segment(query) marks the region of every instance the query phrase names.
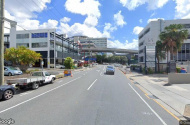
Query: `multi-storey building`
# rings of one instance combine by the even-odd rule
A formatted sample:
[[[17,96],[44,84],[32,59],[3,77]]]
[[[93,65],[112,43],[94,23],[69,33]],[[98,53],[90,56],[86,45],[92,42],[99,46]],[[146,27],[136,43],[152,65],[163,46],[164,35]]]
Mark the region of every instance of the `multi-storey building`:
[[[159,34],[163,31],[165,27],[170,25],[173,24],[182,24],[186,30],[187,29],[190,33],[190,19],[186,19],[170,20],[164,20],[160,19],[156,21],[152,21],[139,33],[138,37],[139,37],[139,57],[139,64],[141,64],[144,68],[145,60],[145,54],[148,58],[152,58],[153,61],[155,58],[154,50],[153,53],[150,53],[152,49],[153,51],[156,45],[156,43],[159,39]],[[182,46],[180,51],[178,51],[176,56],[174,56],[174,58],[177,62],[181,62],[190,60],[190,35],[189,35],[188,39],[184,41],[184,43]],[[146,45],[146,50],[150,50],[150,52],[149,53],[145,53],[145,47]],[[162,60],[161,64],[162,63],[166,63],[166,60]],[[170,58],[167,59],[170,60]],[[149,67],[149,65],[146,66]],[[170,57],[169,55],[168,57]],[[147,61],[147,58],[146,59]]]
[[[75,42],[80,41],[80,42],[83,48],[84,47],[89,47],[87,48],[91,47],[102,48],[102,49],[107,48],[107,38],[93,38],[85,36],[75,36],[73,37],[75,41]],[[91,52],[85,52],[85,56],[87,56],[91,55]],[[90,43],[90,47],[89,45]]]
[[[67,35],[63,34],[60,34],[56,33],[56,29],[40,29],[36,30],[31,30],[17,31],[15,30],[10,32],[10,34],[6,34],[4,35],[4,39],[5,47],[7,48],[12,47],[25,46],[32,50],[37,52],[41,54],[44,62],[44,67],[50,67],[50,65],[62,64],[65,58],[69,56],[75,59],[80,59],[78,52],[78,46],[74,41],[72,38],[68,38],[64,37]],[[40,63],[36,63],[36,66],[40,66]]]

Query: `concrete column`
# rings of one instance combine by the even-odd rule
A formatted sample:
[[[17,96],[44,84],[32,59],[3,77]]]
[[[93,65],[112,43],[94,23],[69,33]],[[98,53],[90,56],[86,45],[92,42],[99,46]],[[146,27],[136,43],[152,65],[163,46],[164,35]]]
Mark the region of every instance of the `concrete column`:
[[[51,42],[50,37],[50,32],[48,32],[48,43],[47,56],[47,67],[49,70],[50,66],[50,40]]]
[[[11,22],[10,25],[11,25],[10,34],[10,47],[15,47],[16,49],[16,27],[17,23],[15,23]]]
[[[56,62],[56,42],[55,44],[56,40],[56,36],[55,38],[56,33],[54,31],[54,68],[55,70]]]

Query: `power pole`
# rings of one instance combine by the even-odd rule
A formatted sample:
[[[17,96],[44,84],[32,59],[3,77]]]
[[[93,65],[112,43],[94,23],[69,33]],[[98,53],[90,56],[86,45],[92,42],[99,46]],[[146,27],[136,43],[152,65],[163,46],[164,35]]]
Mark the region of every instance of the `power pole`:
[[[4,83],[4,0],[1,0],[0,3],[0,85],[3,85]]]

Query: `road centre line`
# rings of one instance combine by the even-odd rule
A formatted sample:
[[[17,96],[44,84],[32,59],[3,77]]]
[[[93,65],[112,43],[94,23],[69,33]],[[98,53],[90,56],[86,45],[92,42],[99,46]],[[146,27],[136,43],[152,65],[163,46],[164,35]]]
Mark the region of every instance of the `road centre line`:
[[[17,104],[4,110],[0,111],[0,114],[14,108],[19,106],[30,101],[35,99],[43,95],[45,95],[45,94],[57,89],[72,82],[78,80],[76,79],[80,79],[82,77],[77,77],[79,78],[76,78],[66,83],[56,87],[45,92],[40,94],[41,95],[38,95],[27,100]]]
[[[151,107],[140,95],[129,83],[128,84],[132,89],[140,98],[148,107],[157,117],[162,123],[163,125],[167,125],[163,119],[154,111]]]
[[[97,80],[97,78],[89,87],[87,90],[91,90],[90,89]]]

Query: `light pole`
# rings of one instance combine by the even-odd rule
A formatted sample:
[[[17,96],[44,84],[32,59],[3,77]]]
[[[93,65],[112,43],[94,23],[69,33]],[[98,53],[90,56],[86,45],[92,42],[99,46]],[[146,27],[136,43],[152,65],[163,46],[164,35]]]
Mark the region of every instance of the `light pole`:
[[[0,3],[0,85],[3,85],[4,83],[4,0],[1,0]]]

